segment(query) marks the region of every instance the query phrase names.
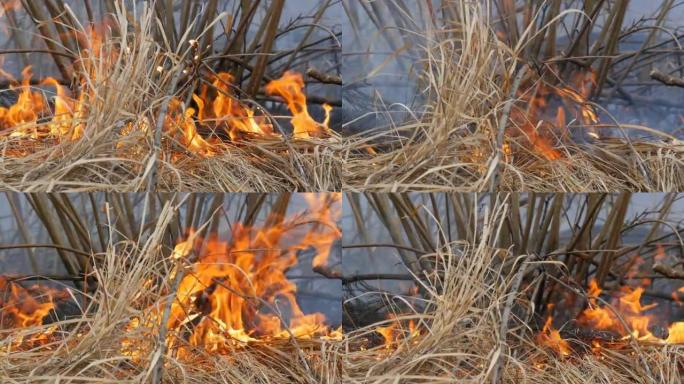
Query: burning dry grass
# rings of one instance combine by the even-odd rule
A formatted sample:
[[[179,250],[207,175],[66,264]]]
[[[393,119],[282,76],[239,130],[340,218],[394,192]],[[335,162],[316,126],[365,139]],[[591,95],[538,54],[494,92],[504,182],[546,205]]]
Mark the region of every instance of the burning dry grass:
[[[598,143],[581,145],[565,145],[559,149],[564,156],[556,160],[549,160],[534,154],[520,154],[521,159],[513,164],[502,164],[502,179],[500,188],[507,190],[553,191],[563,192],[568,191],[618,191],[622,190],[651,192],[666,191],[681,191],[684,187],[684,143],[677,141],[659,141],[625,142],[621,140],[606,141]]]
[[[559,70],[553,59],[540,70],[522,58],[538,45],[536,41],[545,29],[537,31],[532,24],[522,34],[516,46],[509,46],[492,28],[488,6],[475,2],[447,1],[442,4],[439,28],[432,22],[421,39],[422,55],[425,59],[421,80],[429,107],[411,122],[395,124],[389,132],[372,132],[357,138],[357,146],[373,144],[376,150],[358,151],[350,156],[345,167],[345,188],[352,190],[429,190],[448,189],[462,191],[500,190],[509,191],[677,191],[684,189],[684,145],[674,137],[648,128],[620,123],[599,124],[597,111],[601,108],[588,100],[597,83],[595,70],[584,68],[573,75]],[[653,139],[631,139],[628,131],[647,132]],[[599,130],[618,132],[615,138],[606,138]],[[561,17],[573,11],[566,11],[554,16]]]
[[[271,192],[300,191],[338,191],[341,187],[342,160],[341,155],[346,148],[342,140],[338,138],[316,139],[261,138],[242,143],[238,146],[231,146],[219,156],[208,158],[193,156],[179,161],[162,163],[159,170],[158,189],[163,190],[208,191],[267,191]]]
[[[534,270],[560,263],[555,261],[541,261],[533,255],[516,255],[510,249],[493,248],[506,233],[506,205],[497,204],[496,208],[484,214],[485,224],[476,242],[453,242],[440,251],[423,256],[422,260],[434,265],[434,272],[416,279],[425,302],[425,311],[405,311],[388,320],[346,332],[344,362],[346,382],[363,383],[409,382],[416,383],[492,382],[517,383],[583,383],[652,382],[681,383],[684,361],[684,350],[675,330],[670,330],[670,342],[658,338],[637,340],[629,337],[600,341],[596,335],[574,335],[566,329],[552,333],[548,323],[541,333],[533,320],[535,292],[521,281],[528,279]],[[595,292],[584,294],[590,298]],[[392,301],[407,301],[401,298]]]
[[[0,278],[0,376],[4,381],[51,382],[57,379],[67,382],[125,382],[270,383],[338,383],[341,373],[339,342],[342,333],[327,327],[323,313],[303,314],[295,299],[296,286],[285,277],[285,271],[297,262],[297,252],[312,246],[317,252],[312,264],[321,268],[326,262],[333,243],[340,235],[333,221],[339,213],[327,196],[316,202],[313,195],[309,200],[315,213],[300,213],[284,220],[276,211],[268,218],[263,228],[253,228],[236,224],[232,243],[211,239],[206,243],[199,235],[191,234],[170,252],[165,244],[179,207],[169,203],[163,207],[153,228],[139,241],[110,241],[105,252],[91,255],[93,270],[84,294],[73,288],[48,289],[45,285],[28,286]],[[283,239],[308,226],[308,230],[299,234],[300,242],[287,249],[277,248]],[[290,323],[284,320],[280,299],[288,302]],[[70,315],[64,308],[67,304],[75,307]]]
[[[68,191],[91,190],[126,191],[150,190],[175,191],[334,191],[340,189],[341,152],[344,148],[329,125],[332,106],[323,103],[326,117],[318,122],[309,113],[303,78],[299,73],[286,71],[281,78],[268,81],[262,93],[283,101],[291,114],[285,117],[293,129],[290,135],[279,123],[280,117],[271,116],[233,84],[233,76],[225,72],[216,73],[204,60],[205,48],[199,46],[207,31],[227,15],[221,14],[214,20],[206,20],[210,14],[197,16],[188,26],[188,31],[171,48],[166,40],[159,38],[154,10],[146,6],[131,14],[120,2],[110,2],[115,11],[98,24],[79,25],[70,7],[63,10],[75,24],[63,27],[67,43],[78,46],[76,50],[63,49],[73,64],[66,69],[74,74],[67,85],[48,77],[35,84],[28,66],[21,82],[4,73],[10,80],[10,89],[18,97],[0,110],[0,189],[25,191]],[[202,16],[203,32],[191,39],[191,31],[197,28]],[[54,97],[45,96],[54,89]]]
[[[159,328],[131,327],[135,320],[146,316],[146,311],[133,303],[149,303],[151,307],[163,307],[165,301],[143,287],[149,287],[149,271],[156,269],[162,261],[157,251],[158,239],[149,242],[138,250],[139,244],[114,244],[106,254],[101,255],[106,266],[97,270],[101,285],[89,295],[89,306],[82,316],[54,322],[49,324],[3,330],[0,355],[0,376],[5,380],[28,382],[52,382],[58,378],[71,383],[92,382],[150,382],[163,363],[163,382],[234,383],[296,382],[301,383],[335,383],[340,374],[338,346],[336,341],[284,339],[267,343],[253,342],[242,346],[236,345],[220,354],[198,347],[190,349],[191,354],[180,358],[171,355],[161,360],[166,348],[158,340]]]
[[[340,189],[341,159],[340,155],[346,148],[336,139],[314,139],[294,140],[286,138],[260,139],[238,145],[226,144],[222,153],[218,156],[208,157],[187,152],[178,153],[175,159],[154,159],[154,147],[146,141],[150,138],[137,134],[130,134],[124,140],[118,135],[116,125],[93,137],[72,142],[49,143],[36,143],[30,154],[22,157],[5,157],[0,164],[2,175],[0,189],[28,192],[40,192],[110,191],[123,192],[147,190],[151,183],[151,173],[156,172],[154,191],[250,192],[307,191],[335,191]],[[133,142],[130,153],[114,149],[118,145],[127,146],[126,142]],[[10,140],[4,144],[12,145]]]

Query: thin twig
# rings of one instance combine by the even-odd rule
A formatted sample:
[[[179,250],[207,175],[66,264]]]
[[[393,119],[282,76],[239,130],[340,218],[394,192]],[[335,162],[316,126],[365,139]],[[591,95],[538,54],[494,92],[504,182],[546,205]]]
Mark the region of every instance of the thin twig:
[[[667,265],[657,263],[653,265],[653,270],[669,278],[674,279],[684,279],[684,270],[677,270]]]
[[[664,73],[657,69],[653,69],[650,73],[651,78],[669,86],[673,86],[680,87],[684,88],[684,78],[677,77]]]
[[[343,85],[342,78],[339,76],[321,73],[317,69],[313,68],[309,68],[307,71],[307,75],[317,80],[322,83],[328,84]]]
[[[158,118],[155,130],[154,145],[154,151],[152,157],[152,161],[153,163],[150,172],[147,189],[151,192],[155,190],[157,171],[156,173],[157,161],[161,151],[161,138],[170,102],[174,95],[179,81],[183,72],[179,67],[175,72],[171,81],[170,87],[167,93],[168,95],[162,105]],[[183,60],[180,61],[182,64]]]

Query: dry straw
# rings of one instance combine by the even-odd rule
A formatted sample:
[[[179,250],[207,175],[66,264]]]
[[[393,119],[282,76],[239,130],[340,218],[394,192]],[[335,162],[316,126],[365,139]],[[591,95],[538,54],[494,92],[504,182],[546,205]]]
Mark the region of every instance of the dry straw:
[[[408,249],[408,258],[401,257],[407,275],[344,276],[349,286],[359,285],[359,296],[347,297],[345,307],[349,312],[357,302],[360,316],[370,316],[376,306],[369,304],[370,296],[391,297],[381,309],[396,317],[346,330],[346,352],[343,357],[345,382],[364,383],[410,382],[419,383],[489,382],[494,383],[580,383],[653,382],[676,383],[681,381],[682,346],[625,340],[592,353],[590,340],[568,330],[561,331],[575,350],[567,357],[539,344],[536,339],[541,326],[539,319],[546,307],[568,289],[583,298],[582,282],[591,277],[589,265],[609,263],[604,281],[626,278],[622,267],[625,257],[636,250],[647,258],[645,249],[671,238],[681,247],[680,231],[665,224],[677,217],[670,217],[674,195],[665,198],[655,214],[660,222],[637,245],[614,242],[615,234],[654,222],[646,218],[634,222],[621,215],[630,201],[630,195],[611,196],[515,195],[509,196],[440,195],[407,197],[369,196],[351,203],[374,212],[391,237],[410,239],[387,244],[374,244],[373,235],[379,228],[363,226],[369,219],[357,222],[359,233],[370,233],[367,244],[348,244],[349,248],[367,247],[378,258],[380,247],[397,247],[397,253]],[[415,282],[420,299],[371,288],[382,279],[405,279]],[[391,324],[400,331],[391,345],[379,343],[379,330]],[[438,246],[435,252],[420,242],[420,228],[430,228],[428,239]],[[388,216],[394,210],[415,214],[402,214],[401,227],[393,227]],[[572,219],[570,238],[564,240],[558,222]],[[606,223],[591,231],[599,217],[607,217]],[[421,333],[411,335],[410,320]],[[607,252],[615,256],[609,260],[600,256]],[[444,216],[445,211],[453,212],[451,218]],[[569,209],[570,203],[580,211]]]
[[[70,313],[60,306],[55,312],[61,312],[44,325],[10,329],[0,328],[0,379],[4,382],[53,382],[57,380],[72,383],[172,383],[183,382],[208,383],[340,383],[341,373],[339,341],[315,339],[286,339],[238,345],[228,353],[218,354],[200,347],[192,348],[192,354],[180,357],[175,350],[168,350],[163,335],[166,330],[157,322],[141,323],[154,308],[164,308],[175,296],[173,272],[176,261],[172,256],[174,238],[181,235],[181,223],[206,223],[197,227],[198,235],[210,230],[226,215],[223,195],[211,197],[192,195],[163,196],[122,194],[109,196],[101,195],[59,195],[52,200],[44,194],[25,198],[30,205],[21,207],[39,218],[38,223],[52,236],[54,244],[26,244],[26,249],[37,250],[46,247],[62,251],[65,263],[82,259],[84,266],[73,265],[73,281],[76,287],[64,284],[62,290],[70,294],[59,302],[77,307]],[[268,201],[265,196],[236,195],[227,199],[228,205],[237,203],[236,214],[242,224],[251,225],[262,210],[286,212],[290,196],[284,195]],[[94,221],[101,232],[97,239],[77,245],[80,230],[91,229]],[[76,226],[74,238],[59,240],[64,233],[53,233],[52,229],[61,226],[65,230]],[[71,215],[73,205],[86,204],[93,200],[93,210]],[[67,281],[68,276],[44,277],[44,284]],[[16,207],[22,202],[9,195]],[[23,220],[27,215],[18,215],[15,220]],[[10,243],[6,248],[23,248]],[[40,337],[49,333],[49,338]]]
[[[530,133],[513,135],[519,120],[512,119],[513,112],[528,109],[529,99],[523,98],[532,80],[535,87],[556,73],[551,68],[581,64],[583,71],[593,66],[597,77],[594,92],[600,93],[612,64],[600,50],[605,45],[595,44],[590,56],[579,57],[587,34],[591,31],[602,37],[612,53],[620,36],[620,22],[604,24],[589,21],[588,15],[604,15],[610,21],[624,16],[627,2],[609,8],[607,2],[586,3],[586,9],[561,9],[559,1],[526,4],[518,9],[509,1],[442,1],[440,10],[421,4],[384,3],[362,6],[373,20],[385,20],[377,27],[390,36],[395,36],[396,29],[404,33],[391,45],[412,48],[412,54],[424,59],[413,67],[427,103],[426,111],[407,122],[393,122],[389,129],[375,129],[350,139],[358,151],[349,152],[344,168],[344,187],[353,190],[393,191],[430,190],[480,191],[487,190],[522,191],[676,191],[684,188],[684,144],[673,136],[641,126],[612,121],[596,128],[614,127],[618,134],[617,138],[583,143],[560,137],[551,138],[557,154],[550,157],[530,146]],[[576,16],[582,26],[569,44],[574,49],[561,58],[556,56],[557,26],[561,18]],[[633,131],[651,134],[653,139],[639,140],[629,139],[627,133]],[[503,24],[505,39],[493,31],[495,21]],[[662,24],[668,9],[664,4],[658,23]],[[375,146],[378,153],[363,150],[363,146]],[[539,65],[547,71],[538,79]],[[494,7],[501,18],[492,17]],[[349,11],[352,20],[359,17]]]
[[[299,57],[305,55],[310,61],[339,49],[339,41],[331,29],[318,24],[331,2],[322,3],[311,24],[305,25],[306,37],[296,49],[271,54],[269,48],[279,36],[299,29],[283,29],[283,1],[273,1],[266,13],[260,12],[260,1],[241,1],[229,12],[219,12],[217,0],[195,5],[188,1],[178,10],[172,1],[145,2],[132,8],[122,1],[109,0],[101,3],[107,16],[100,21],[89,7],[86,15],[95,24],[81,23],[66,1],[58,0],[42,4],[26,1],[20,9],[28,13],[37,26],[37,35],[49,49],[33,51],[52,58],[66,84],[77,78],[71,91],[85,96],[87,113],[75,116],[75,121],[84,131],[83,137],[76,140],[42,138],[35,140],[4,135],[0,142],[0,189],[24,191],[80,191],[89,190],[126,191],[150,190],[171,191],[334,191],[340,189],[341,159],[339,155],[344,148],[338,137],[303,139],[296,139],[283,135],[239,142],[225,142],[219,156],[209,157],[186,148],[177,134],[161,128],[168,115],[171,97],[175,96],[188,103],[195,88],[210,81],[215,68],[229,68],[238,79],[246,69],[249,73],[249,83],[241,94],[241,101],[250,105],[263,96],[261,84],[267,81],[271,70],[281,73],[300,63]],[[222,36],[228,42],[222,47],[214,34],[222,25],[227,32]],[[318,28],[331,33],[327,38],[315,40],[311,36]],[[341,103],[313,96],[308,99],[315,103],[330,103],[339,108]],[[287,65],[267,70],[267,66],[285,60]],[[3,54],[34,52],[26,47]],[[250,25],[261,25],[254,36],[249,34]],[[8,15],[19,17],[19,10],[9,7]],[[22,46],[21,34],[14,33],[16,45]],[[92,35],[92,24],[103,29]],[[179,26],[174,21],[174,11],[182,21]],[[316,76],[327,82],[336,82],[328,77]],[[276,133],[282,131],[274,120]],[[250,58],[257,58],[252,66]]]

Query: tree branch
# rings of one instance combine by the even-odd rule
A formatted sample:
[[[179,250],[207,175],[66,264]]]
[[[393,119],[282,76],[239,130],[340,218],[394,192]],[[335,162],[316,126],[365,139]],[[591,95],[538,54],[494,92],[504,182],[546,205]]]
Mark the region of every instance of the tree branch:
[[[680,87],[684,88],[684,79],[666,74],[657,69],[653,69],[650,73],[651,78],[669,86],[673,86]]]

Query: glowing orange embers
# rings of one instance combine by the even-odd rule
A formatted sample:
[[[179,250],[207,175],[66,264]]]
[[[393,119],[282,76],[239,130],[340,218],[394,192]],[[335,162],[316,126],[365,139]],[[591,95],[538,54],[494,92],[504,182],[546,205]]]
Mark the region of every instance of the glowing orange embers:
[[[171,333],[167,340],[171,348],[178,349],[181,355],[191,347],[200,347],[213,352],[226,352],[245,343],[289,338],[308,339],[341,339],[341,330],[330,330],[322,313],[304,314],[296,299],[297,286],[287,278],[286,273],[301,261],[300,253],[310,248],[315,254],[313,262],[324,268],[333,244],[342,235],[336,224],[340,214],[341,194],[311,194],[309,198],[309,210],[285,219],[277,213],[267,218],[263,227],[248,227],[238,224],[233,226],[231,241],[223,241],[213,235],[203,238],[192,233],[175,247],[172,257],[186,265],[183,269],[173,271],[172,275],[182,274],[171,309],[167,325]]]
[[[532,153],[547,160],[558,160],[565,156],[556,148],[556,144],[566,141],[570,136],[569,126],[579,126],[589,137],[598,138],[594,125],[598,122],[598,117],[593,106],[587,101],[596,78],[591,70],[575,74],[569,85],[561,86],[551,86],[539,80],[528,79],[519,89],[517,97],[520,102],[518,106],[512,109],[510,116],[509,135],[514,138],[523,138],[522,143],[526,143]]]

